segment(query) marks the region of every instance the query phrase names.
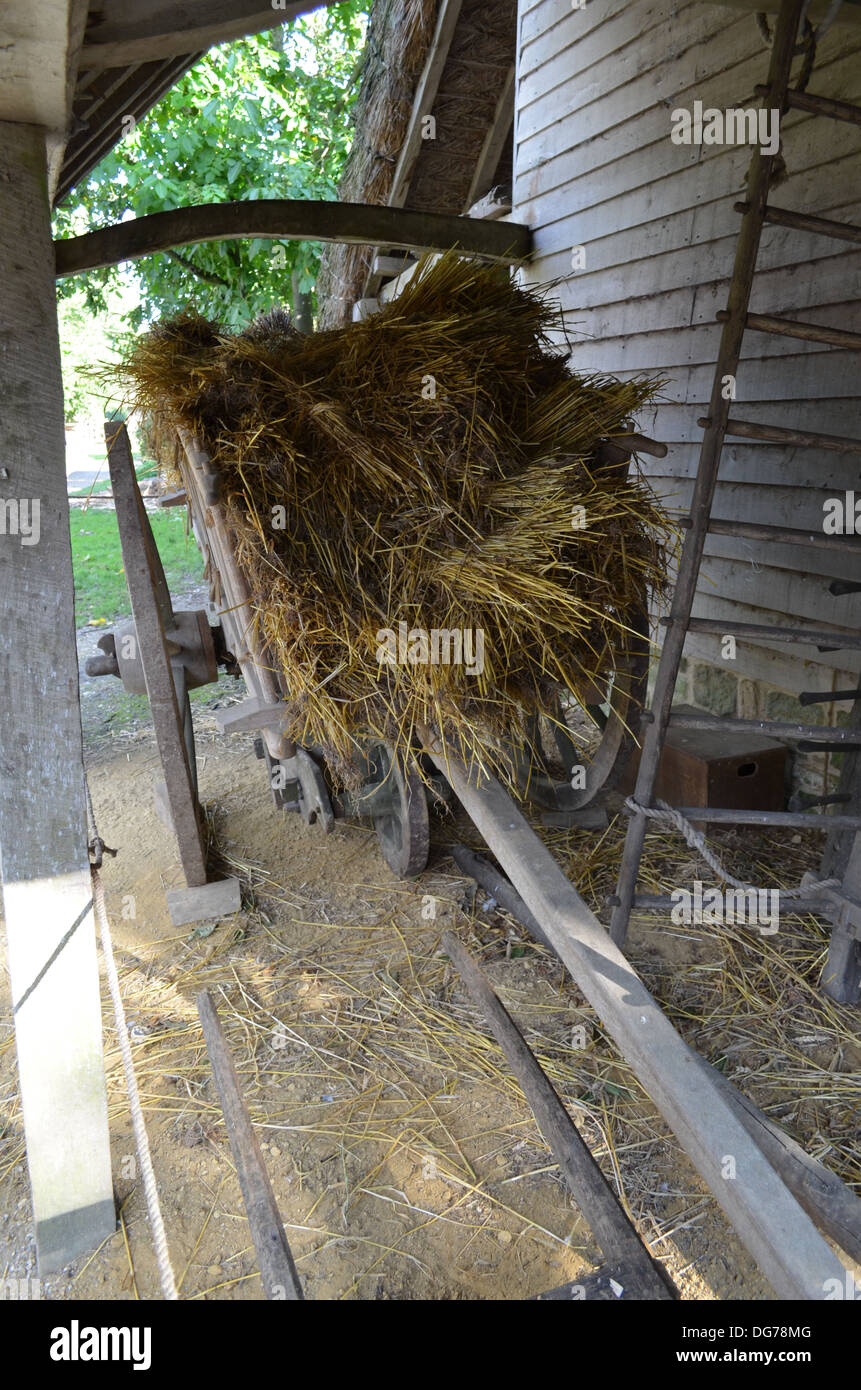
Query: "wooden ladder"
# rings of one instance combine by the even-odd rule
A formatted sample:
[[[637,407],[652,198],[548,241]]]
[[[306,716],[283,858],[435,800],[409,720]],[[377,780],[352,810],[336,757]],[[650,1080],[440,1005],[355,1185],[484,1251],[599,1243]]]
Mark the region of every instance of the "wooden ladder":
[[[776,156],[756,148],[748,176],[749,200],[734,205],[743,214],[729,290],[728,307],[716,316],[723,326],[708,415],[698,421],[704,432],[689,516],[683,519],[685,534],[669,616],[661,621],[666,628],[650,711],[643,713],[642,751],[634,797],[637,808],[651,808],[659,765],[669,727],[770,734],[779,739],[796,741],[801,750],[845,752],[861,773],[859,728],[829,728],[813,725],[673,713],[671,708],[687,633],[724,634],[727,622],[691,617],[706,538],[709,534],[861,553],[861,538],[851,535],[828,535],[793,528],[711,518],[711,512],[725,436],[819,449],[861,453],[861,440],[747,421],[732,415],[724,378],[736,378],[745,330],[774,333],[846,348],[861,349],[861,334],[748,311],[763,225],[769,223],[857,243],[861,242],[859,227],[772,206],[768,198]],[[823,914],[834,924],[822,988],[832,997],[845,1003],[856,1000],[861,974],[861,816],[804,812],[801,806],[852,801],[851,810],[861,811],[858,796],[842,787],[837,796],[803,797],[798,812],[747,811],[728,808],[675,807],[687,818],[701,822],[819,828],[843,836],[840,889],[812,888],[804,909]],[[767,84],[756,89],[767,109],[800,109],[828,118],[861,125],[861,107],[790,88],[790,75],[800,23],[806,9],[803,0],[784,0],[776,24]],[[624,945],[632,908],[669,908],[672,898],[637,894],[636,888],[647,825],[644,809],[634,809],[629,822],[609,929],[616,945]],[[822,651],[861,647],[861,635],[808,626],[788,627],[742,622],[731,624],[736,637],[815,646]],[[861,689],[801,695],[801,703],[854,698],[856,714],[861,710]],[[830,588],[835,595],[861,591],[861,583],[837,581]],[[794,900],[783,911],[798,913],[801,904]]]

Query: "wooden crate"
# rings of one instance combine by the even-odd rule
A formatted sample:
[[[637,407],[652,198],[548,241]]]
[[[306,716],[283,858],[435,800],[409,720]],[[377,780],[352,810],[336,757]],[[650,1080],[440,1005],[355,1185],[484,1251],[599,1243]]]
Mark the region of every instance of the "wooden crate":
[[[674,806],[694,806],[765,810],[784,810],[786,803],[787,746],[763,735],[670,727],[660,762],[655,795]],[[627,795],[633,792],[639,765],[640,750],[636,750],[618,790]],[[690,714],[703,713],[687,705],[673,706],[675,712]]]

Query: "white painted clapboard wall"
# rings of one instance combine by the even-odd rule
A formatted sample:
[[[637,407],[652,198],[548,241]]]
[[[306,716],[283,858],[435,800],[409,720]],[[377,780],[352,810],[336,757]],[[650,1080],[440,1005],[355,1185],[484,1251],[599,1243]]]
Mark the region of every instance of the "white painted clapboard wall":
[[[646,463],[655,487],[675,509],[687,506],[702,432],[695,423],[708,401],[720,329],[713,316],[724,306],[740,219],[732,204],[743,197],[750,148],[676,145],[669,139],[672,109],[699,102],[720,108],[756,106],[754,87],[765,80],[769,56],[751,12],[709,4],[663,0],[591,0],[579,10],[568,0],[520,0],[513,220],[533,227],[536,254],[524,277],[533,284],[557,279],[575,369],[625,375],[648,371],[667,378],[666,403],[644,416],[641,426],[670,445],[668,458]],[[694,613],[707,618],[767,622],[801,619],[861,629],[861,595],[833,598],[827,591],[831,578],[859,579],[857,560],[828,552],[711,537]],[[738,380],[738,417],[861,437],[861,355],[750,331]],[[861,488],[861,456],[731,442],[726,447],[713,515],[819,529],[824,499]],[[861,246],[770,226],[765,228],[751,308],[843,328],[861,329]],[[861,128],[792,111],[781,124],[787,177],[772,195],[775,205],[861,223]],[[839,687],[848,672],[861,670],[861,654],[740,643],[736,671],[790,690]],[[861,102],[861,24],[836,24],[820,45],[809,91]],[[717,659],[717,640],[691,636],[688,652]],[[584,246],[586,267],[572,274],[572,247]]]

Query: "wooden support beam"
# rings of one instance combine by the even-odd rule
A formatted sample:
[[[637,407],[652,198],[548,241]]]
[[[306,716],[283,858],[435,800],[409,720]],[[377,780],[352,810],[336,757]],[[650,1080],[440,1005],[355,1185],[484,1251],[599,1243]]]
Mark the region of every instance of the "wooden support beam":
[[[237,203],[197,205],[149,215],[117,224],[77,237],[58,240],[55,244],[57,277],[112,265],[181,246],[224,239],[251,238],[323,241],[386,246],[394,248],[444,250],[456,247],[466,254],[511,264],[529,255],[531,235],[527,226],[379,206],[309,200],[262,200]]]
[[[495,108],[494,115],[476,164],[465,204],[465,210],[471,210],[477,199],[488,193],[495,176],[505,143],[514,120],[514,100],[516,67],[513,63],[507,73]],[[513,180],[513,166],[505,175],[504,182],[508,183]]]
[[[239,1180],[266,1297],[275,1301],[303,1301],[304,1295],[262,1155],[211,995],[205,991],[197,995],[197,1005],[213,1075],[221,1102],[231,1149]]]
[[[0,228],[0,468],[0,591],[3,597],[3,639],[0,645],[0,703],[3,713],[0,789],[0,857],[19,1078],[40,1271],[45,1276],[99,1243],[115,1229],[102,1046],[102,1027],[89,860],[66,478],[63,401],[46,177],[45,131],[34,125],[0,124],[4,174]]]
[[[402,208],[409,192],[410,182],[422,147],[424,119],[431,114],[461,11],[463,0],[442,0],[438,10],[436,26],[425,65],[414,93],[412,110],[394,172],[388,203],[390,207]]]
[[[184,0],[180,5],[173,0],[106,0],[100,0],[88,30],[80,62],[82,68],[109,68],[120,67],[202,50],[214,45],[273,28],[315,8],[328,0],[272,0],[265,4],[258,0]]]
[[[424,747],[447,780],[565,965],[724,1210],[729,1220],[780,1298],[821,1300],[846,1277],[844,1268],[753,1140],[716,1084],[710,1083],[698,1062],[625,957],[603,929],[500,784],[490,777],[476,787],[461,763],[443,751],[428,731],[423,731]]]

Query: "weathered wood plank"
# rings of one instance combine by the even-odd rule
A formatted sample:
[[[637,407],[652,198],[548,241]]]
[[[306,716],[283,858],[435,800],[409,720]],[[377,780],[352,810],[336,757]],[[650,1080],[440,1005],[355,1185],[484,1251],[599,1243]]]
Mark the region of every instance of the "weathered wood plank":
[[[738,20],[727,22],[718,7],[694,5],[682,9],[676,16],[644,3],[632,4],[615,22],[604,25],[586,40],[576,41],[578,11],[572,11],[568,22],[554,31],[549,60],[533,74],[522,73],[526,96],[521,101],[518,135],[521,144],[551,127],[553,104],[568,117],[612,93],[621,116],[627,106],[627,90],[645,75],[659,72],[668,49],[673,49],[673,63],[685,64],[688,50],[704,46],[727,30],[735,31],[736,53],[739,47]],[[648,27],[640,40],[636,32],[640,16]],[[541,77],[547,74],[547,86],[541,85]],[[555,56],[564,51],[567,62]],[[575,40],[566,50],[565,40]],[[621,40],[617,48],[612,47],[617,37]]]
[[[620,1204],[543,1070],[514,1022],[471,955],[452,932],[444,932],[441,944],[455,965],[473,1001],[479,1006],[497,1043],[501,1047],[520,1084],[571,1193],[591,1229],[609,1264],[627,1263],[633,1298],[668,1301],[675,1295],[669,1279],[655,1262]]]
[[[667,389],[674,399],[708,400],[708,390],[703,389],[704,374],[714,369],[714,321],[699,322],[678,328],[614,335],[610,338],[589,336],[575,337],[579,325],[586,322],[584,310],[566,309],[566,324],[573,342],[571,364],[575,369],[607,371],[616,375],[651,372],[658,356],[662,373],[670,377]],[[810,358],[829,351],[828,395],[857,394],[851,388],[852,353],[845,352],[837,356],[828,348],[818,344],[801,347],[790,339],[777,339],[761,344],[751,338],[747,340],[737,376],[738,399],[774,399],[801,394],[796,385],[789,391],[784,383],[790,377],[807,371],[805,393],[810,381]],[[836,329],[858,321],[861,314],[861,296],[840,304],[823,304],[810,310],[810,316]],[[640,306],[646,316],[652,312],[652,304],[645,300]],[[854,356],[856,389],[858,357]],[[758,381],[767,382],[767,389],[759,389]]]
[[[212,996],[205,990],[198,995],[196,1001],[213,1075],[221,1102],[233,1158],[239,1180],[266,1297],[275,1301],[303,1301],[304,1295],[257,1138],[254,1132],[233,1062],[225,1040]]]
[[[744,42],[744,26],[733,20],[722,26],[713,18],[722,14],[718,6],[697,6],[682,17],[677,48],[674,41],[675,23],[669,19],[663,29],[653,29],[649,51],[638,55],[636,40],[629,55],[613,54],[582,71],[571,65],[566,80],[555,91],[559,140],[553,140],[554,124],[548,117],[547,96],[533,102],[518,120],[518,164],[525,169],[554,157],[567,145],[574,149],[582,142],[627,120],[638,119],[658,103],[664,104],[669,132],[669,110],[702,97],[703,85],[721,76],[724,90],[710,89],[710,103],[719,107],[760,105],[754,91],[757,81],[755,62],[761,50]],[[817,72],[827,84],[825,72],[830,64],[861,48],[861,32],[845,41],[834,27],[822,42],[822,70],[817,52]],[[797,128],[800,122],[817,119],[794,110],[781,121],[781,132]],[[549,37],[555,43],[564,31],[562,26]],[[628,81],[618,86],[620,71],[628,72]],[[666,50],[672,46],[673,62],[664,62]],[[700,8],[699,29],[693,13]],[[632,13],[640,10],[640,4],[633,4]],[[521,82],[527,77],[521,68]]]
[[[96,1245],[115,1229],[102,1046],[102,1026],[89,861],[73,600],[73,577],[66,492],[63,398],[47,194],[44,131],[33,125],[5,124],[0,127],[4,174],[0,228],[0,399],[4,403],[0,420],[0,591],[3,597],[3,639],[0,643],[0,768],[0,856],[19,1077],[40,1270],[44,1276]]]
[[[781,649],[764,647],[745,642],[742,674],[749,680],[761,681],[784,691],[797,694],[803,690],[833,688],[848,688],[861,671],[861,653],[849,651],[831,654],[814,653],[809,663],[798,660],[794,654],[788,654],[784,643]],[[719,639],[705,634],[689,634],[685,643],[685,655],[720,665],[721,661],[721,645]],[[753,620],[753,613],[744,613],[744,620]],[[707,616],[716,617],[718,612],[711,612]]]
[[[728,197],[643,223],[617,229],[610,224],[593,224],[593,235],[575,244],[586,246],[586,266],[573,275],[571,271],[571,244],[565,236],[559,249],[538,249],[524,274],[535,283],[567,276],[569,284],[561,288],[573,304],[594,308],[622,298],[666,296],[684,288],[712,282],[725,274],[741,221]],[[758,265],[761,273],[807,265],[812,292],[828,261],[852,254],[848,248],[830,239],[766,225]],[[804,174],[806,205],[820,196],[818,206],[832,215],[858,218],[859,203],[834,205],[835,187],[844,187],[854,179],[855,156]],[[530,207],[520,204],[515,214],[523,219]],[[538,243],[545,229],[534,223]]]
[[[413,96],[412,110],[396,165],[388,201],[390,206],[402,207],[407,197],[410,183],[422,144],[424,118],[431,113],[462,7],[462,0],[440,0],[434,33],[426,61]]]
[[[773,448],[768,450],[738,441],[727,445],[722,456],[721,479],[723,483],[746,483],[767,490],[772,486],[790,486],[794,488],[814,488],[830,495],[858,487],[861,482],[861,465],[856,455],[829,451],[820,455],[814,451]],[[676,444],[672,452],[672,476],[676,479],[692,478],[696,471],[696,446],[692,444]],[[651,477],[667,476],[667,466],[661,461],[641,456],[640,470]]]
[[[530,251],[529,229],[514,223],[471,219],[390,207],[308,200],[262,200],[243,203],[205,204],[153,214],[55,243],[57,276],[64,276],[115,264],[175,247],[215,240],[237,238],[268,238],[328,241],[420,249],[460,248],[464,253],[513,264]]]
[[[525,902],[542,925],[555,950],[621,1050],[642,1085],[655,1102],[780,1298],[824,1299],[831,1279],[843,1280],[846,1272],[756,1145],[717,1086],[709,1084],[692,1054],[620,950],[616,947],[530,827],[515,804],[494,779],[487,779],[478,790],[469,780],[462,765],[442,754],[427,733],[424,744]],[[726,1179],[725,1156],[733,1155],[735,1179]]]
[[[534,229],[534,254],[539,258],[576,244],[588,245],[609,234],[696,210],[706,221],[700,240],[714,240],[710,224],[713,216],[722,221],[725,235],[737,235],[740,218],[735,209],[751,157],[749,146],[724,146],[700,162],[691,161],[687,146],[675,146],[666,141],[672,154],[668,172],[650,180],[647,160],[642,161],[639,176],[632,170],[632,184],[601,198],[601,184],[584,177],[544,198],[533,198],[524,204],[517,198],[513,216],[526,220]],[[858,196],[854,180],[841,190],[833,185],[834,167],[827,182],[825,167],[848,158],[850,174],[857,152],[857,133],[848,127],[851,139],[836,138],[828,145],[828,158],[824,151],[809,151],[804,143],[791,154],[806,185],[797,210],[817,211],[807,201],[816,195],[807,184],[808,176],[818,179],[828,202],[847,194]]]
[[[260,0],[186,0],[179,6],[172,0],[135,0],[133,7],[123,0],[100,0],[97,22],[89,29],[80,64],[82,68],[114,68],[204,50],[214,45],[273,28],[332,0],[282,0],[264,5]]]

